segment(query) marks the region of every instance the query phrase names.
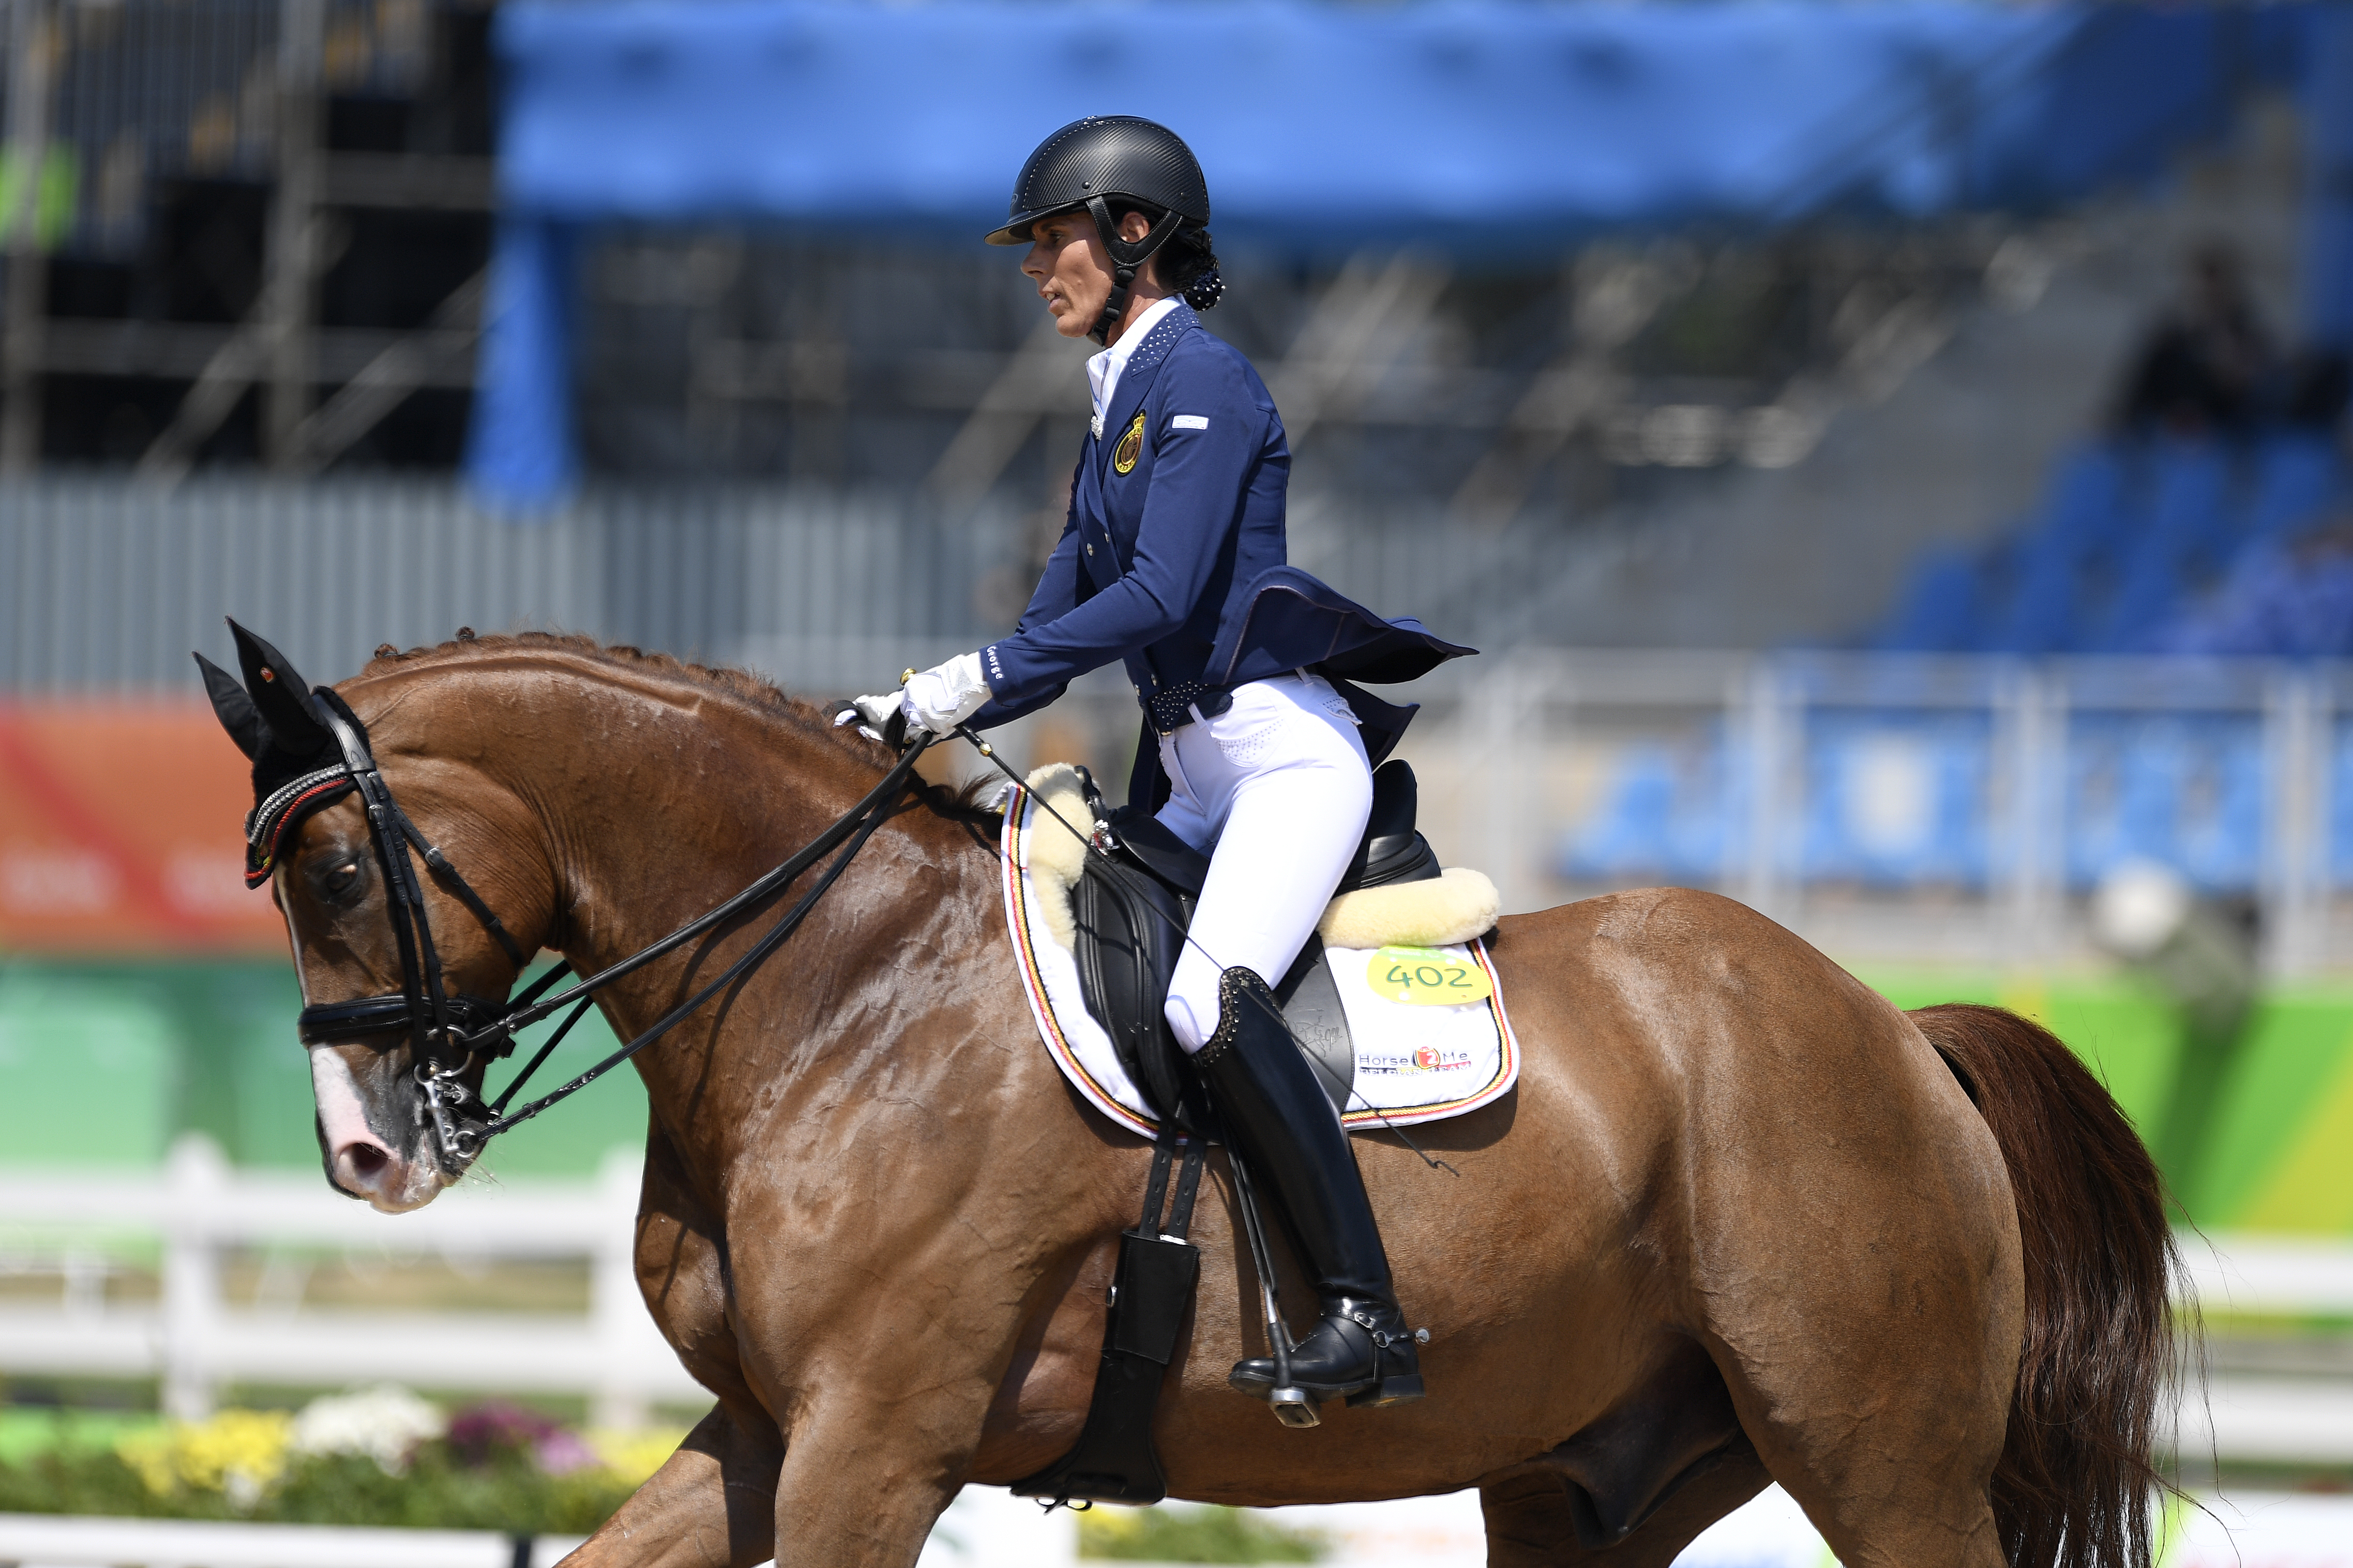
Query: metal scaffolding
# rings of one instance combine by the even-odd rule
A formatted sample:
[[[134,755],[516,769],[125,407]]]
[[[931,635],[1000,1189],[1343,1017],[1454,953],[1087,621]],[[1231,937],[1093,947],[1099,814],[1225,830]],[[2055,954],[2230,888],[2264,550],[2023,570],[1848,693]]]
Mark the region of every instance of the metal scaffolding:
[[[470,387],[482,289],[478,263],[413,325],[337,325],[322,297],[325,278],[352,250],[358,221],[464,216],[480,228],[471,248],[484,253],[494,184],[486,145],[428,152],[359,150],[339,144],[331,121],[337,95],[368,105],[428,100],[447,89],[429,61],[437,28],[482,9],[408,0],[128,0],[105,7],[7,0],[5,336],[0,336],[0,472],[26,473],[58,445],[43,429],[53,384],[62,377],[170,388],[168,410],[132,455],[142,478],[176,482],[252,392],[258,395],[258,456],[272,470],[301,475],[332,464],[420,389]],[[214,286],[236,300],[234,320],[204,321],[153,300],[112,312],[68,308],[51,297],[59,269],[132,267],[140,257],[169,274],[235,273],[219,257],[175,252],[160,194],[174,183],[209,184],[261,196],[259,267]]]

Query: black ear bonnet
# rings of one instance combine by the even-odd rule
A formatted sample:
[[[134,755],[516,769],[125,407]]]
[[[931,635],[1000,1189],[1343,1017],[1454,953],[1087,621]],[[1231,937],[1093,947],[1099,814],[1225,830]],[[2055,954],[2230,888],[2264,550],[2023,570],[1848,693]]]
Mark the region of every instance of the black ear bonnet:
[[[306,817],[356,788],[342,749],[326,720],[330,709],[365,740],[365,729],[332,689],[311,687],[274,647],[231,620],[243,683],[198,653],[195,655],[216,714],[230,737],[251,762],[255,805],[247,820],[246,884],[258,889],[270,879],[282,839]]]

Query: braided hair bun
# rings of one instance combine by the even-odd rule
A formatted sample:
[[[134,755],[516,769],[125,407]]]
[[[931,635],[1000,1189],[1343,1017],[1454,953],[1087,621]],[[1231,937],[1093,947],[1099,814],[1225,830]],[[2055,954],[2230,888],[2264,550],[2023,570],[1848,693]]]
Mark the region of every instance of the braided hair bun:
[[[1209,233],[1204,228],[1187,227],[1172,238],[1164,249],[1166,279],[1195,310],[1208,310],[1216,306],[1225,289]]]

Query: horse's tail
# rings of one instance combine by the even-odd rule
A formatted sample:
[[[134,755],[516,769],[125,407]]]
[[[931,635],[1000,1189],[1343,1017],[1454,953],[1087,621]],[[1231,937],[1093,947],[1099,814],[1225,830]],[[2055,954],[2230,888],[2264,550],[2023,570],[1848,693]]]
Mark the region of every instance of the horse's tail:
[[[2021,1235],[2024,1283],[2024,1339],[2003,1449],[1991,1481],[1991,1501],[2006,1559],[2012,1568],[2147,1568],[2151,1560],[2151,1503],[2162,1482],[2151,1463],[2158,1405],[2174,1354],[2168,1276],[2176,1257],[2158,1167],[2105,1089],[2052,1032],[2004,1008],[1947,1003],[1909,1015],[1959,1079],[1991,1131],[2007,1164]]]

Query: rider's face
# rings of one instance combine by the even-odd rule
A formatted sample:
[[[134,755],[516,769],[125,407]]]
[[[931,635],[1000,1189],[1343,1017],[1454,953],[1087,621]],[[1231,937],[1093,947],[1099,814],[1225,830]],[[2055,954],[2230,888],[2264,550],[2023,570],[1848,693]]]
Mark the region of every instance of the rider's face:
[[[1033,241],[1022,266],[1055,321],[1056,331],[1068,339],[1084,338],[1099,317],[1114,284],[1110,259],[1090,215],[1081,210],[1050,216],[1032,226]],[[1142,213],[1131,212],[1120,223],[1121,237],[1131,242],[1145,237],[1152,226]],[[1136,296],[1140,302],[1151,290],[1151,265],[1148,261],[1137,280]]]

